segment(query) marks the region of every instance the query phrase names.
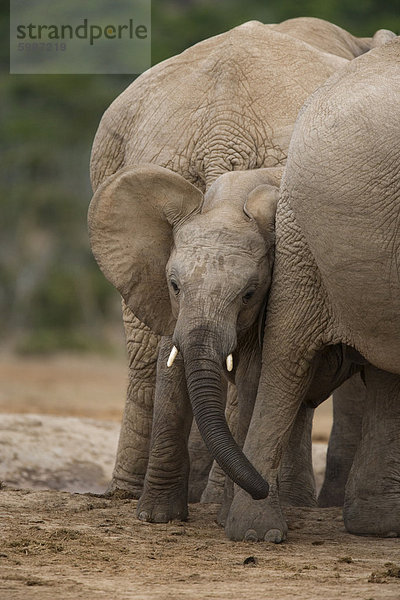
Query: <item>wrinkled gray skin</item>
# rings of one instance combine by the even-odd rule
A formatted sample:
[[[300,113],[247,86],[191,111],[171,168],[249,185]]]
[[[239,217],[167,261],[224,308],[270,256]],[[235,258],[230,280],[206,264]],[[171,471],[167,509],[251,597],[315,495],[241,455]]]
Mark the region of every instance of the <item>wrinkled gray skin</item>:
[[[201,43],[183,53],[155,67],[136,80],[113,104],[103,117],[94,143],[91,165],[92,184],[95,190],[111,175],[130,165],[141,163],[153,163],[177,172],[203,192],[225,171],[255,169],[284,164],[293,124],[299,108],[309,93],[350,59],[366,51],[380,40],[380,31],[371,39],[358,39],[331,24],[315,19],[295,19],[276,26],[266,26],[253,22]],[[156,375],[156,365],[160,335],[166,331],[163,323],[157,323],[156,313],[166,310],[165,303],[160,305],[157,288],[160,272],[156,276],[144,269],[146,284],[134,293],[140,305],[137,309],[130,300],[132,291],[124,277],[136,260],[141,265],[141,253],[131,257],[122,276],[123,283],[113,280],[125,300],[123,308],[130,368],[130,380],[111,492],[121,490],[138,497],[146,471]],[[117,250],[105,248],[99,261],[112,272],[119,259]],[[140,314],[143,304],[149,304],[150,315]],[[160,510],[156,507],[151,510],[160,515]],[[163,378],[161,365],[158,380]],[[306,35],[312,45],[304,42]]]
[[[333,425],[329,441],[324,482],[318,497],[318,503],[320,507],[339,506],[344,506],[345,488],[359,442],[361,438],[362,419],[366,398],[366,391],[365,386],[360,375],[355,375],[343,383],[338,390],[333,393]]]
[[[264,482],[242,454],[240,448],[246,433],[257,389],[260,369],[260,352],[258,340],[258,321],[270,284],[274,247],[274,224],[279,185],[282,172],[280,167],[227,173],[217,179],[205,195],[179,175],[154,164],[120,170],[100,187],[90,204],[89,221],[92,249],[106,276],[116,285],[126,301],[142,318],[172,335],[163,337],[159,350],[151,451],[144,487],[138,506],[138,514],[141,519],[162,522],[187,516],[187,480],[188,470],[187,441],[193,413],[206,445],[230,477],[256,497],[265,497],[268,490]],[[310,412],[305,407],[299,419],[299,439],[296,433],[295,452],[289,462],[292,475],[294,470],[308,480],[298,488],[302,503],[315,503],[309,444],[302,442],[302,436],[309,434],[304,420],[310,421]],[[239,417],[235,443],[225,423],[223,398],[226,387],[224,376],[237,384],[239,399]],[[297,492],[290,489],[291,482],[300,480],[288,474],[282,484],[288,495],[297,498]],[[141,292],[150,285],[155,302],[140,303]],[[168,368],[167,361],[173,343],[180,351],[173,365]],[[232,353],[235,367],[229,377],[225,366],[226,357]],[[299,451],[299,446],[307,452],[306,457]]]
[[[226,525],[227,535],[234,539],[252,538],[262,540],[273,529],[280,540],[286,535],[286,526],[280,510],[276,488],[276,476],[291,428],[302,400],[310,396],[315,403],[328,392],[334,378],[337,382],[360,370],[367,390],[359,443],[346,487],[344,506],[344,520],[349,533],[396,536],[400,533],[400,301],[398,214],[400,210],[400,153],[398,141],[400,134],[400,38],[353,61],[318,90],[306,103],[295,126],[280,194],[276,220],[276,246],[274,273],[267,313],[260,384],[253,416],[244,448],[247,456],[270,484],[270,497],[256,502],[240,489],[235,496]]]

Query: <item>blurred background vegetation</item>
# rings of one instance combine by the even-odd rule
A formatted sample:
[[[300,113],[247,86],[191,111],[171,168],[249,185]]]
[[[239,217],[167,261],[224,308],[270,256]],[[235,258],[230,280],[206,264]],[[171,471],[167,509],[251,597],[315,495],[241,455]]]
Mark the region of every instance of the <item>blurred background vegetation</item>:
[[[0,343],[24,353],[42,353],[63,350],[113,351],[121,334],[119,296],[100,273],[90,253],[86,227],[86,213],[91,194],[88,171],[91,143],[101,116],[110,103],[132,80],[132,76],[102,75],[56,76],[8,75],[8,47],[4,43],[1,52],[2,73],[0,80],[2,107],[0,122],[1,171],[0,178],[1,217],[0,222]],[[152,0],[152,63],[156,64],[201,40],[229,29],[247,20],[257,19],[265,23],[272,23],[299,16],[314,16],[329,20],[359,36],[369,36],[381,27],[400,33],[400,0],[205,0]],[[0,21],[3,41],[8,39],[8,7],[3,4],[0,10]]]

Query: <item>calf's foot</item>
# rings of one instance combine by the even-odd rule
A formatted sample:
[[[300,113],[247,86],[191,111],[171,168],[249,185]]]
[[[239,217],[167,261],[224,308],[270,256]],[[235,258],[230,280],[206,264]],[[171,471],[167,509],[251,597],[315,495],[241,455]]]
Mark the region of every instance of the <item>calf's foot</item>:
[[[276,487],[270,486],[270,494],[267,499],[259,500],[253,500],[244,490],[239,490],[235,495],[226,521],[225,530],[228,537],[233,540],[256,541],[264,541],[280,543],[286,539],[287,533],[287,526],[282,514],[276,490]]]

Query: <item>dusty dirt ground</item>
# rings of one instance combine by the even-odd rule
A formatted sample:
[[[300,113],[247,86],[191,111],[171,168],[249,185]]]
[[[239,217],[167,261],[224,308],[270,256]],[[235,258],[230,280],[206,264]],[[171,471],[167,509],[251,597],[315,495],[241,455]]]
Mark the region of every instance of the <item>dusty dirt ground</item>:
[[[215,522],[217,507],[213,505],[191,505],[189,522],[152,525],[135,520],[135,501],[107,500],[94,496],[55,491],[18,490],[5,487],[0,492],[0,600],[59,598],[65,600],[106,598],[111,600],[190,599],[270,599],[313,598],[360,600],[400,599],[400,540],[352,536],[345,531],[340,509],[288,509],[289,540],[282,545],[229,542]],[[0,360],[0,413],[32,413],[86,417],[107,420],[120,418],[124,402],[126,371],[124,362],[104,359],[64,357],[28,360],[2,356]],[[330,408],[326,406],[317,416],[314,438],[319,441],[326,439],[330,421]]]
[[[345,532],[339,509],[292,509],[287,511],[290,540],[282,545],[229,542],[215,522],[216,507],[212,505],[193,505],[189,522],[154,525],[139,522],[134,517],[134,501],[108,501],[98,498],[52,491],[24,491],[2,490],[0,494],[2,513],[0,597],[5,600],[28,598],[43,600],[57,598],[76,600],[80,598],[139,599],[257,599],[261,598],[282,599],[300,598],[305,599],[400,599],[400,552],[398,539],[378,540],[351,536]]]
[[[8,353],[0,354],[0,413],[28,413],[64,416],[75,416],[109,420],[120,420],[123,410],[127,380],[127,370],[124,358],[120,359],[80,355],[63,355],[29,358],[16,357]]]

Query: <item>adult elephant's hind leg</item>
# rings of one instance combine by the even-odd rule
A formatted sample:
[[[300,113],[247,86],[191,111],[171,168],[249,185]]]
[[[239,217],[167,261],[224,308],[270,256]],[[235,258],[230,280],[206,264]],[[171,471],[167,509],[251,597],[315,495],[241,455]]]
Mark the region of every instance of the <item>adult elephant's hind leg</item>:
[[[362,417],[366,401],[366,389],[360,374],[356,374],[340,386],[333,394],[333,424],[328,447],[324,482],[317,501],[321,507],[338,506],[343,506],[346,483],[361,436]]]
[[[400,376],[385,372],[368,365],[365,369],[365,380],[367,391],[367,397],[362,426],[362,437],[353,462],[346,488],[344,508],[344,521],[349,533],[385,536],[400,536]]]
[[[297,506],[317,506],[315,483],[312,461],[312,443],[311,439],[312,423],[314,410],[302,404],[299,410],[291,432],[288,445],[283,455],[279,476],[279,495],[282,505]]]
[[[115,465],[112,480],[106,494],[135,498],[139,498],[142,491],[144,479],[146,473],[149,451],[156,377],[156,369],[159,339],[151,330],[138,320],[123,302],[122,306],[127,348],[129,363],[129,378],[126,402],[122,422]]]

